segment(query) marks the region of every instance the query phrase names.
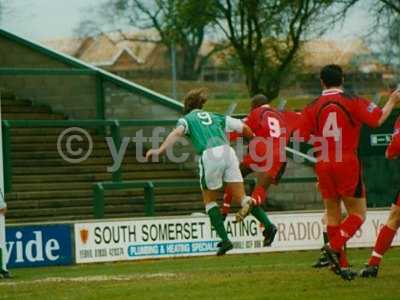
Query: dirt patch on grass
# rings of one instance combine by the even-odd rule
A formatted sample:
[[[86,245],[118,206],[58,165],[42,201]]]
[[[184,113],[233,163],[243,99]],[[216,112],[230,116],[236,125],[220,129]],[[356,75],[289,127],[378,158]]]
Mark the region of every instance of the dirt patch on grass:
[[[27,284],[57,283],[86,283],[95,282],[118,281],[130,281],[147,279],[160,278],[164,279],[169,278],[174,278],[179,275],[175,273],[150,273],[148,274],[142,274],[120,275],[96,275],[90,276],[68,277],[48,277],[39,279],[27,280],[12,280],[14,279],[0,281],[0,286],[11,286]]]

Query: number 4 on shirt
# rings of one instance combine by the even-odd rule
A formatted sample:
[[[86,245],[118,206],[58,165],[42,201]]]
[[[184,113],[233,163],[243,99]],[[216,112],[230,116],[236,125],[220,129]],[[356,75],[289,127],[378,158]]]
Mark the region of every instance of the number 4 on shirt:
[[[337,113],[335,112],[330,112],[327,119],[326,120],[323,129],[323,136],[326,137],[333,137],[335,142],[339,142],[341,135],[341,131],[338,127],[337,118]]]

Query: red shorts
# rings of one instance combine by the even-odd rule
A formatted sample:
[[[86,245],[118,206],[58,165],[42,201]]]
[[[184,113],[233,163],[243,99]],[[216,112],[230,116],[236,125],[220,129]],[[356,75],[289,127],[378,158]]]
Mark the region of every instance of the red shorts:
[[[286,167],[286,157],[282,154],[278,145],[266,145],[265,143],[259,142],[260,143],[250,144],[249,147],[249,153],[244,156],[242,163],[246,168],[250,169],[254,172],[265,172],[272,179],[274,184],[278,183],[284,172]]]
[[[394,201],[394,204],[400,207],[400,191],[399,191]]]
[[[324,162],[322,161],[317,163],[315,168],[318,179],[320,193],[324,199],[337,199],[343,197],[348,197],[361,198],[365,197],[365,187],[362,180],[362,169],[361,164],[358,158],[355,154],[345,155],[344,153],[342,162]]]

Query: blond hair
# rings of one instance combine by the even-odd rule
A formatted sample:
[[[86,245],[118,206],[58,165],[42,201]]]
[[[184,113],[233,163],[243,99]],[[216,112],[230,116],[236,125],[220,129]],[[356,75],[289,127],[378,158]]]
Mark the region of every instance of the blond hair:
[[[206,89],[204,88],[199,88],[191,90],[187,93],[184,99],[184,113],[186,114],[193,110],[194,109],[202,109],[204,104],[205,104],[208,99],[208,94]]]

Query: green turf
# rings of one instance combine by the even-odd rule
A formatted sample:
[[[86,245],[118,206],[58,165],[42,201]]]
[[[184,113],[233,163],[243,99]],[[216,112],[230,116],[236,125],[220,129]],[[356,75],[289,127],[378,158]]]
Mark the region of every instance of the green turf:
[[[276,253],[249,255],[235,255],[223,257],[211,257],[180,259],[169,259],[150,261],[102,264],[13,270],[14,280],[0,280],[0,299],[105,299],[109,300],[120,299],[227,299],[277,299],[281,300],[290,299],[326,299],[399,299],[400,255],[399,249],[394,249],[386,256],[378,279],[363,279],[359,278],[352,282],[345,282],[328,270],[314,270],[309,266],[318,255],[317,251]],[[350,250],[350,258],[357,269],[366,261],[370,250]]]
[[[207,102],[204,108],[207,110],[215,112],[224,113],[229,106],[232,102],[236,102],[238,104],[234,113],[235,114],[248,114],[250,107],[250,100],[247,98],[222,99],[221,99],[210,98]],[[293,98],[287,99],[287,103],[286,108],[291,110],[295,110],[304,108],[309,102],[313,100],[311,97],[309,98]],[[272,106],[278,106],[278,101],[276,100],[272,102]]]
[[[212,98],[208,100],[204,108],[207,110],[215,112],[224,113],[229,106],[232,102],[236,102],[238,104],[234,114],[248,114],[250,107],[250,100],[247,98],[242,98],[234,98],[228,99],[224,98],[220,99],[216,98]],[[298,97],[286,98],[287,102],[286,109],[291,110],[301,110],[309,103],[315,99],[311,97]],[[387,96],[383,96],[379,106],[383,106],[387,102],[388,98]],[[273,106],[278,106],[278,100],[274,100],[272,103]],[[368,95],[361,95],[367,99],[372,99],[372,96]],[[397,107],[398,108],[400,107],[400,103]]]

